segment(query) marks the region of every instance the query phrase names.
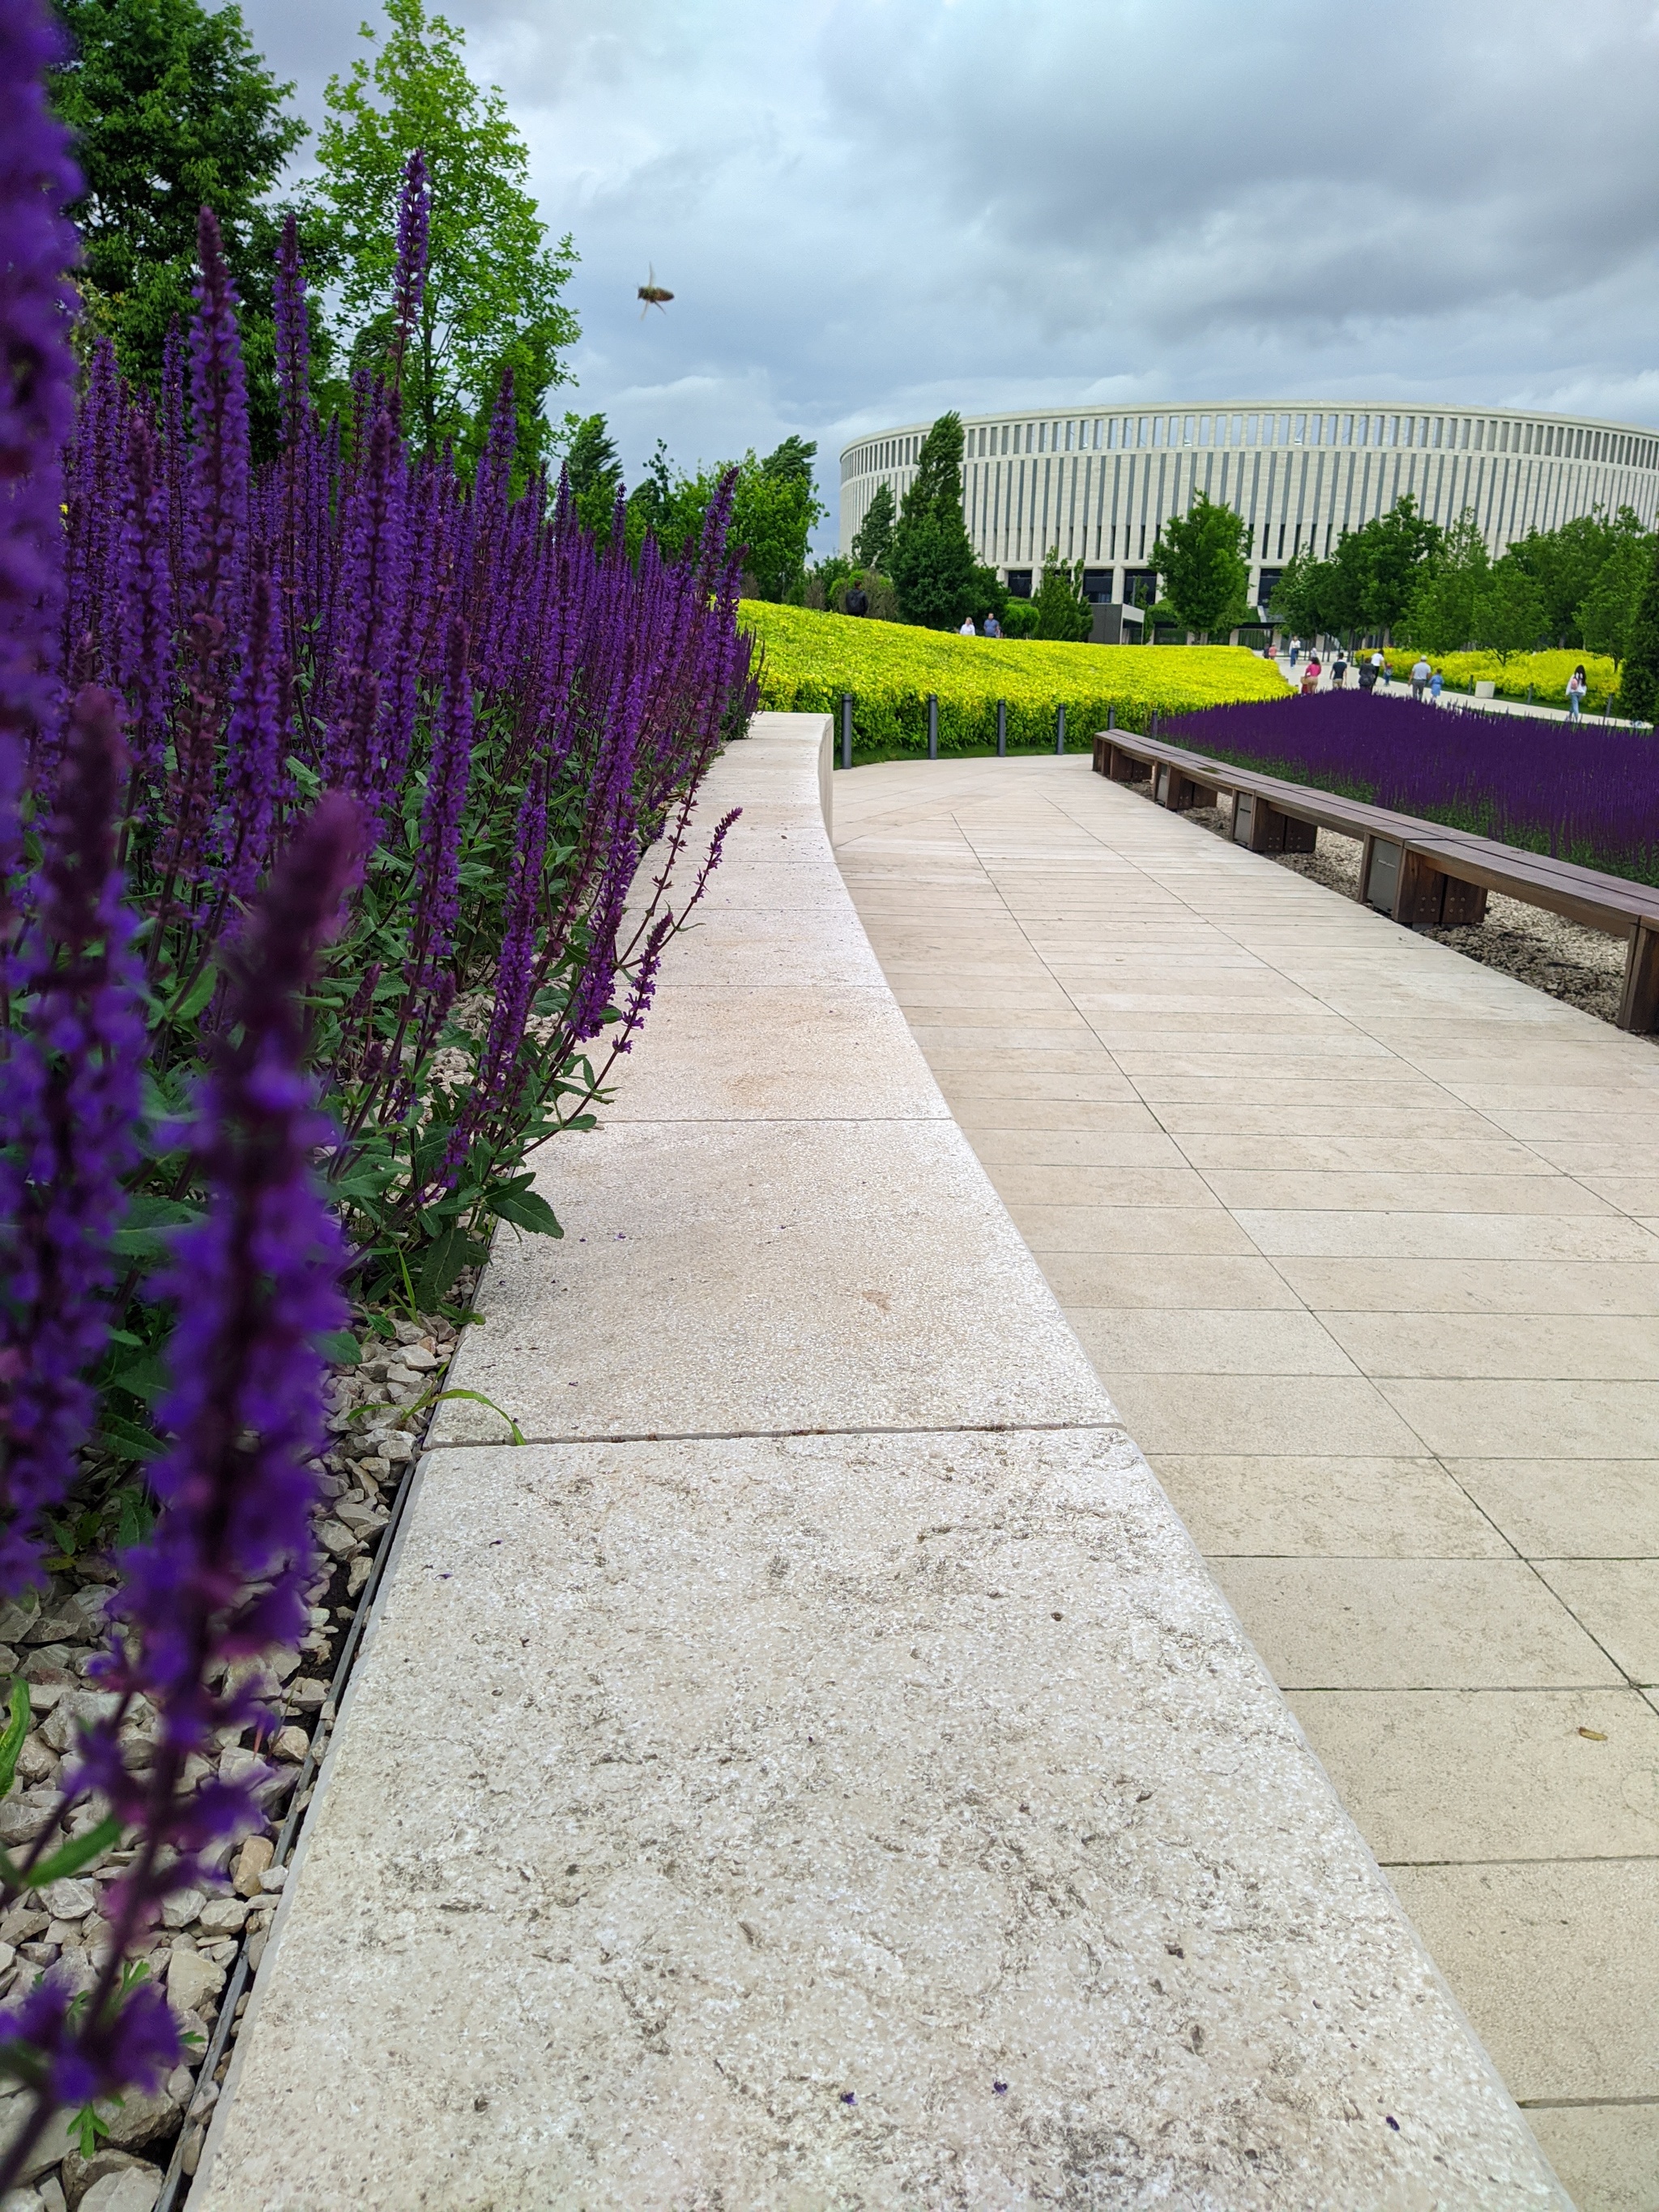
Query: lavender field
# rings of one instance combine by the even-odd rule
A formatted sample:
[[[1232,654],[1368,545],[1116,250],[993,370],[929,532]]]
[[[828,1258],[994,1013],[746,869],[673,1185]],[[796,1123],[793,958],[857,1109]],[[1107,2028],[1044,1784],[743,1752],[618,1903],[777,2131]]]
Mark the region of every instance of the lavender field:
[[[1358,693],[1330,693],[1218,708],[1160,723],[1161,737],[1212,756],[1637,880],[1659,884],[1659,738],[1632,732],[1569,727],[1538,718],[1490,716]]]

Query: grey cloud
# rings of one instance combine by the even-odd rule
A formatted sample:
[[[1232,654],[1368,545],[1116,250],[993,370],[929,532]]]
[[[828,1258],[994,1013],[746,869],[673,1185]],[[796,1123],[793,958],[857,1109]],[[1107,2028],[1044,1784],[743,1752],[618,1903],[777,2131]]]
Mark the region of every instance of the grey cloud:
[[[840,442],[881,422],[923,418],[941,408],[1302,394],[1531,402],[1659,420],[1654,266],[1659,37],[1644,0],[448,0],[479,72],[501,82],[528,138],[545,216],[583,255],[571,294],[584,325],[574,404],[608,410],[634,465],[660,434],[680,459],[710,460],[798,430],[822,440],[830,500]],[[250,27],[315,115],[325,74],[351,58],[357,12],[313,0],[246,0]],[[678,296],[668,315],[640,323],[632,295],[649,261]]]

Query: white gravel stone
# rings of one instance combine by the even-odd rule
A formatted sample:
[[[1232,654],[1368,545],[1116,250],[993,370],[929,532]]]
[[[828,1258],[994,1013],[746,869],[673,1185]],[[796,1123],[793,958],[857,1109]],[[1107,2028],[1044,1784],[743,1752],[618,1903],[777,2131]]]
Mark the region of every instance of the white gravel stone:
[[[225,1985],[225,1972],[220,1966],[198,1951],[175,1948],[170,1955],[167,1979],[167,1997],[175,2010],[196,2012],[204,2002],[217,1996]]]
[[[51,1883],[40,1892],[44,1905],[55,1919],[66,1922],[80,1921],[94,1911],[97,1903],[97,1889],[90,1881],[70,1878]]]
[[[164,2179],[160,2169],[152,2166],[143,2168],[130,2167],[95,2183],[81,2201],[80,2212],[153,2212]]]

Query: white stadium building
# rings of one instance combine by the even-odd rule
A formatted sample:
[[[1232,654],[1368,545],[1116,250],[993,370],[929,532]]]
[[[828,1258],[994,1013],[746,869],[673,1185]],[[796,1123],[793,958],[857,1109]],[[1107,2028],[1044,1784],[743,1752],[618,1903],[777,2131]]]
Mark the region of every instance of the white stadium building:
[[[1659,512],[1659,436],[1643,427],[1527,411],[1265,404],[964,416],[963,510],[979,561],[995,568],[1016,594],[1030,592],[1048,549],[1085,564],[1085,592],[1097,603],[1151,604],[1154,577],[1146,562],[1164,518],[1184,512],[1196,492],[1237,508],[1249,527],[1250,602],[1269,598],[1283,564],[1304,547],[1325,558],[1344,529],[1356,529],[1409,493],[1426,516],[1444,526],[1471,507],[1494,556],[1532,528],[1548,529],[1595,509],[1630,506],[1650,529]],[[882,483],[902,501],[929,424],[900,426],[854,441],[842,451],[839,541],[845,554]]]

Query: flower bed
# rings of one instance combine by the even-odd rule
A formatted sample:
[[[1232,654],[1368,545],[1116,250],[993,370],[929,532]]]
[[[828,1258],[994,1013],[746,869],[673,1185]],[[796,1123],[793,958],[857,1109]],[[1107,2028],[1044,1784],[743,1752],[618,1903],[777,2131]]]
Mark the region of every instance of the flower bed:
[[[678,879],[703,773],[754,703],[719,496],[702,547],[682,561],[603,559],[542,482],[514,489],[511,384],[472,481],[404,441],[397,366],[419,312],[428,203],[418,155],[404,183],[387,375],[357,379],[349,422],[319,422],[308,398],[304,286],[290,223],[276,289],[283,440],[273,464],[252,460],[237,313],[212,216],[203,212],[198,313],[153,408],[96,345],[78,399],[69,343],[74,239],[59,212],[80,186],[40,86],[57,44],[45,9],[21,0],[0,21],[0,1610],[11,1680],[0,1723],[0,2192],[64,2160],[66,2111],[78,2142],[63,2182],[78,2197],[101,2137],[150,2148],[211,2102],[228,1959],[281,1883],[268,1831],[313,1754],[338,1642],[390,1510],[380,1494],[408,1465],[492,1233],[561,1233],[523,1164],[532,1145],[575,1124],[647,1013],[659,958],[718,860],[722,823],[689,884]]]
[[[854,758],[871,761],[927,753],[928,694],[937,695],[941,754],[983,753],[995,750],[997,702],[1006,702],[1007,744],[1012,750],[1053,750],[1057,707],[1066,706],[1069,743],[1085,744],[1115,708],[1119,726],[1144,732],[1152,715],[1186,712],[1225,702],[1280,699],[1287,688],[1275,665],[1243,648],[1116,647],[978,638],[745,600],[738,619],[764,648],[759,674],[761,705],[774,711],[839,712],[843,691],[854,696]]]
[[[1222,708],[1163,724],[1159,734],[1173,744],[1270,773],[1643,882],[1659,883],[1659,741],[1637,732],[1583,726],[1571,732],[1544,720],[1462,714],[1403,698],[1349,693],[1317,694],[1272,704]]]
[[[1497,697],[1566,709],[1565,687],[1572,672],[1580,664],[1585,668],[1588,687],[1583,712],[1618,714],[1617,667],[1609,657],[1572,649],[1511,654],[1505,662],[1489,651],[1421,655],[1416,648],[1395,647],[1386,649],[1385,659],[1394,678],[1405,678],[1420,657],[1440,670],[1448,686],[1455,691],[1471,692],[1476,682],[1492,681]]]

